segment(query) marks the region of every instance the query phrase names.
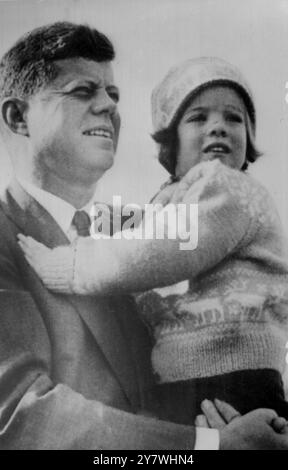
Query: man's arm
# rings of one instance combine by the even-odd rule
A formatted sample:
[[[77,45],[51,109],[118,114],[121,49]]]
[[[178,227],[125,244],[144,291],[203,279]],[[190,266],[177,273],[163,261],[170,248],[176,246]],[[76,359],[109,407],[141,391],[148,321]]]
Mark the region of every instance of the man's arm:
[[[104,405],[100,402],[87,399],[64,384],[55,383],[51,375],[51,347],[45,326],[36,305],[27,290],[21,291],[14,272],[15,265],[10,262],[6,263],[0,249],[0,287],[5,283],[5,288],[0,293],[0,388],[1,392],[0,449],[115,449],[193,450],[195,443],[195,428],[170,423],[147,417],[132,414]],[[230,423],[220,434],[220,448],[242,449],[247,448],[288,449],[288,436],[277,435],[267,421],[267,416],[249,416],[242,417],[230,430]],[[206,437],[201,432],[201,444],[197,438],[198,447],[206,448]]]
[[[87,399],[64,384],[55,384],[50,376],[49,364],[50,362],[49,343],[43,323],[38,320],[37,310],[28,293],[12,291],[2,291],[0,297],[1,317],[0,340],[0,353],[1,363],[0,382],[1,396],[0,449],[61,449],[126,450],[130,449],[149,450],[192,450],[195,442],[195,431],[193,427],[174,424],[155,419],[132,414],[106,406],[99,402]],[[288,449],[288,436],[276,434],[270,425],[271,418],[276,413],[271,411],[269,416],[253,412],[226,426],[220,433],[220,447],[224,449]]]

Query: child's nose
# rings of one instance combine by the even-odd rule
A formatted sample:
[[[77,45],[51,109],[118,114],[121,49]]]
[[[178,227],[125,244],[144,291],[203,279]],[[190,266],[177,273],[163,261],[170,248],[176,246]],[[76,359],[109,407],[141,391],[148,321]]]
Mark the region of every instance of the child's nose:
[[[214,136],[221,137],[225,137],[227,134],[227,127],[225,122],[223,118],[219,117],[214,117],[216,118],[211,119],[210,123],[208,123],[209,128],[208,129],[208,134]]]

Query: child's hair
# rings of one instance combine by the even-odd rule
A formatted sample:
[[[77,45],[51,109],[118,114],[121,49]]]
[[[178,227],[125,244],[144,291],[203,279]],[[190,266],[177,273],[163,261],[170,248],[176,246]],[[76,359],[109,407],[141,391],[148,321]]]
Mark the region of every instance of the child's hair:
[[[254,103],[251,91],[245,80],[237,68],[226,62],[221,59],[210,57],[203,57],[186,61],[177,66],[172,68],[160,83],[153,91],[152,96],[152,116],[154,132],[152,136],[155,141],[159,144],[159,152],[158,157],[159,161],[171,175],[175,175],[176,160],[178,149],[177,128],[184,111],[199,92],[209,87],[218,86],[226,86],[232,88],[240,95],[244,102],[246,110],[245,115],[245,122],[247,137],[246,159],[241,169],[243,171],[247,169],[249,162],[254,162],[261,154],[258,150],[255,143],[256,117]]]

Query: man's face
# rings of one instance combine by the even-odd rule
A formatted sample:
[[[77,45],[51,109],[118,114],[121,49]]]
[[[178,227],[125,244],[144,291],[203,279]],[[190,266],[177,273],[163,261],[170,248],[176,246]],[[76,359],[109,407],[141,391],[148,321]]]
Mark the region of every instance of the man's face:
[[[63,181],[74,182],[97,181],[113,164],[120,126],[120,119],[117,109],[117,103],[119,99],[119,90],[114,84],[112,68],[109,62],[97,62],[80,58],[57,61],[56,65],[59,70],[58,77],[45,88],[30,98],[27,116],[28,129],[35,165],[35,170],[43,177],[52,173]]]

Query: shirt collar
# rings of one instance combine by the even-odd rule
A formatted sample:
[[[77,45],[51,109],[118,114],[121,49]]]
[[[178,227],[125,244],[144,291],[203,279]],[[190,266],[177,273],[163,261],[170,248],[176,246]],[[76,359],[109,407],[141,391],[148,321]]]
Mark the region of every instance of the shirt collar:
[[[32,184],[22,180],[18,179],[19,182],[26,192],[32,196],[40,205],[46,209],[48,213],[52,216],[57,223],[65,234],[67,234],[71,226],[72,220],[77,209],[67,202],[51,193],[39,188]],[[91,209],[94,202],[94,196],[84,207],[78,210],[83,210],[90,214]]]

